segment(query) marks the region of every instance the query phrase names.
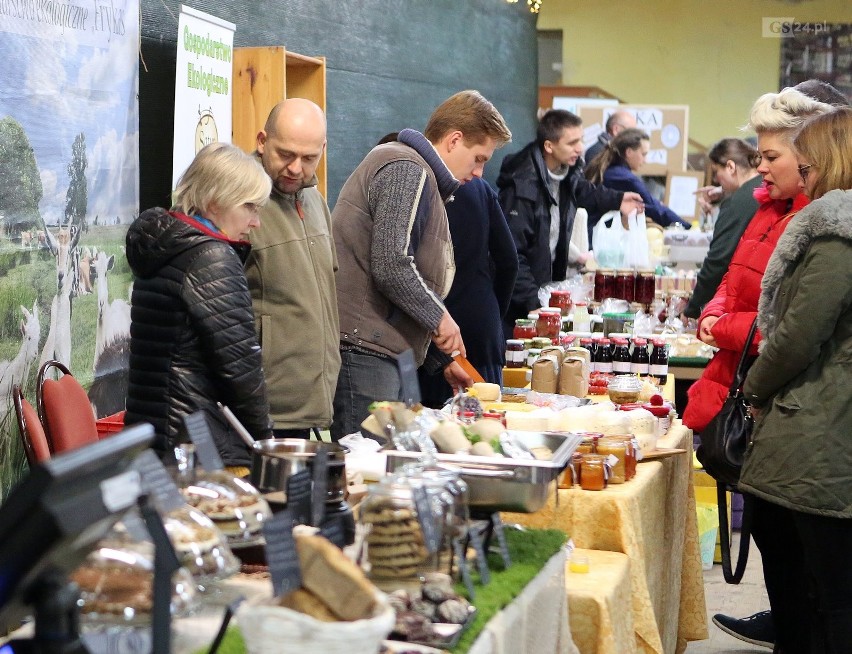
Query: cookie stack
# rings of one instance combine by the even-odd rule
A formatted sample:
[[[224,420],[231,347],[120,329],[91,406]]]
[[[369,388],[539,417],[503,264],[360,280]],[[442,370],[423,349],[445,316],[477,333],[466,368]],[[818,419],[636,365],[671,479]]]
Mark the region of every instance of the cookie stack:
[[[368,509],[362,512],[362,523],[368,525],[367,546],[367,556],[370,563],[370,576],[396,579],[414,576],[421,570],[429,555],[424,543],[422,532],[414,510],[407,508],[396,508],[391,505],[372,504]]]

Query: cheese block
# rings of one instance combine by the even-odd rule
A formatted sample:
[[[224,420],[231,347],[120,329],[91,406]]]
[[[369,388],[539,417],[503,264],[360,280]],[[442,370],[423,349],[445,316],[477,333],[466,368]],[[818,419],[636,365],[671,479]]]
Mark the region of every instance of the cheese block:
[[[546,408],[539,408],[534,411],[530,412],[507,411],[505,415],[507,429],[523,431],[534,431],[538,432],[551,430],[552,426],[552,422],[556,415],[552,409]]]
[[[501,387],[497,384],[482,382],[473,383],[472,389],[476,392],[477,397],[483,402],[488,402],[493,401],[498,402],[501,398]]]
[[[311,592],[318,598],[339,618],[346,621],[352,621],[372,617],[376,604],[376,589],[369,581],[360,568],[350,561],[339,548],[323,537],[317,536],[296,534],[296,547],[300,562],[303,587]]]

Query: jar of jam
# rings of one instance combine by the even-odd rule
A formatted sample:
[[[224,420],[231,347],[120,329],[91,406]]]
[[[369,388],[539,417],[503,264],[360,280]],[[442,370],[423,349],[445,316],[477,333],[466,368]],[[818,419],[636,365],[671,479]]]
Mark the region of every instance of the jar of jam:
[[[561,328],[562,318],[561,310],[557,308],[542,308],[539,312],[539,316],[536,325],[536,336],[544,338],[554,339],[558,339]]]
[[[644,376],[649,374],[649,354],[647,348],[647,340],[643,338],[635,338],[633,342],[633,350],[631,358],[631,373]]]
[[[662,340],[656,339],[652,341],[653,347],[649,360],[649,374],[656,378],[658,384],[665,384],[668,373],[668,353],[666,343]]]
[[[615,270],[607,269],[600,269],[596,271],[594,281],[594,300],[600,302],[609,298],[615,297],[615,282],[616,274]]]
[[[527,357],[526,367],[531,368],[538,357],[541,353],[541,348],[535,348],[531,347],[526,351],[528,352]]]
[[[583,454],[591,454],[595,453],[595,439],[589,436],[588,436],[583,438],[583,439],[577,447],[576,452]]]
[[[603,456],[596,454],[584,454],[582,460],[580,470],[580,485],[583,490],[597,491],[604,490],[607,485],[608,472]]]
[[[576,339],[576,336],[573,334],[564,332],[560,332],[559,337],[559,345],[566,348],[572,346]]]
[[[537,337],[532,340],[532,347],[540,350],[551,346],[552,342],[550,338],[541,337]]]
[[[631,270],[620,270],[616,273],[615,286],[615,297],[625,300],[629,303],[634,301],[635,295],[635,288],[636,274]]]
[[[536,335],[536,325],[531,319],[515,319],[515,324],[513,330],[513,339],[533,339]]]
[[[572,305],[570,292],[566,290],[552,290],[549,299],[549,306],[555,308],[559,308],[563,317],[569,315]]]
[[[615,346],[612,356],[612,372],[616,374],[631,374],[631,357],[627,338],[615,338],[613,341]]]
[[[595,372],[608,373],[613,373],[613,368],[612,351],[610,348],[610,339],[606,338],[603,338],[598,341],[598,344],[595,350],[594,363],[594,368]]]
[[[653,270],[642,270],[637,273],[635,288],[635,301],[645,305],[649,305],[653,303],[655,297],[656,285],[656,278]]]
[[[583,454],[576,452],[574,452],[568,464],[559,479],[558,488],[563,489],[568,489],[572,488],[574,484],[580,484],[580,470]]]
[[[524,341],[519,339],[508,339],[506,342],[506,368],[522,368],[526,365],[527,353],[524,348]]]
[[[613,484],[619,484],[623,483],[627,480],[626,473],[627,445],[622,439],[605,437],[598,440],[596,447],[598,454],[606,458],[612,455],[617,460],[612,464],[611,474],[608,481]],[[613,458],[608,460],[612,462]]]

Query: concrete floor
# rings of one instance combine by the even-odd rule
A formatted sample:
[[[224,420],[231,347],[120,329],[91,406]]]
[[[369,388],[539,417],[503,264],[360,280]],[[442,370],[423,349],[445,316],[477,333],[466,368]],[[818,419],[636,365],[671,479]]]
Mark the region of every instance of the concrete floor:
[[[705,593],[708,615],[708,626],[710,639],[689,643],[685,654],[752,654],[756,652],[769,653],[769,649],[752,645],[736,639],[722,631],[711,622],[712,615],[721,613],[740,618],[749,616],[759,611],[767,610],[769,606],[764,584],[759,551],[752,540],[746,571],[740,585],[729,585],[724,581],[721,565],[714,565],[713,569],[704,573]],[[739,543],[736,534],[734,540],[734,552]]]

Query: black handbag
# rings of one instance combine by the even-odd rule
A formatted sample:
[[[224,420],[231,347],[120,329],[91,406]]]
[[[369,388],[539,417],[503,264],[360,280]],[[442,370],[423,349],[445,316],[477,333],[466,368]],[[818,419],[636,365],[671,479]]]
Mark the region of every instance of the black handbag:
[[[756,318],[751,327],[727,396],[720,411],[708,424],[699,436],[701,442],[696,454],[705,469],[717,482],[717,499],[719,511],[723,574],[727,583],[738,584],[743,576],[748,556],[751,521],[751,503],[748,495],[744,495],[744,508],[736,570],[732,572],[726,496],[727,491],[735,491],[754,423],[742,390],[746,375],[754,360],[749,354],[757,326]]]

